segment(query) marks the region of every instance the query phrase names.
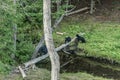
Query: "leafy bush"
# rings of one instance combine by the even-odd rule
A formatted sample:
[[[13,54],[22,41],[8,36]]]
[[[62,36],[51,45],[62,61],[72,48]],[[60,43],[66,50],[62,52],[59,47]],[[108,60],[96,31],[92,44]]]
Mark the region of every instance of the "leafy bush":
[[[3,74],[8,73],[9,69],[10,71],[10,66],[6,64],[3,64],[0,60],[0,74]]]

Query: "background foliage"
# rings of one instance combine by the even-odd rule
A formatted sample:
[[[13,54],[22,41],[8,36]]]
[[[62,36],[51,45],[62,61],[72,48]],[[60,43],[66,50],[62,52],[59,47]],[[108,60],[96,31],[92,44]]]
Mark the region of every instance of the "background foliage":
[[[43,17],[43,0],[16,0],[16,4],[13,3],[14,0],[0,0],[0,56],[1,64],[3,64],[16,65],[24,62],[29,60],[30,59],[32,54],[35,47],[39,41],[41,36],[43,33]],[[62,6],[58,12],[56,10],[56,0],[52,0],[52,11],[53,9],[52,18],[54,24],[54,20],[59,17],[62,13],[64,13],[66,7],[65,6],[64,8],[65,4],[62,4]],[[17,37],[17,41],[16,50],[14,48],[14,41],[13,36],[15,31],[13,30],[13,26],[16,25],[17,25],[17,34],[16,32]],[[14,58],[13,56],[12,54],[14,54]],[[1,69],[2,71],[2,66]]]

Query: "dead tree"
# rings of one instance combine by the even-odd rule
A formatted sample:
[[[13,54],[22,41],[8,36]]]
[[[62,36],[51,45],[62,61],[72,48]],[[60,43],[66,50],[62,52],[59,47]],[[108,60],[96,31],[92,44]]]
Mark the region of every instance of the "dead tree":
[[[60,69],[59,56],[55,50],[55,48],[52,36],[51,20],[51,0],[43,0],[43,17],[44,29],[44,33],[46,46],[48,50],[48,52],[51,62],[52,67],[51,76],[51,80],[59,80],[59,71]]]
[[[56,0],[57,7],[57,11],[61,10],[60,9],[61,0]]]
[[[11,58],[14,59],[15,57],[16,50],[16,46],[17,34],[17,25],[14,21],[13,23],[13,45],[14,53],[11,54]],[[13,0],[14,10],[13,14],[14,13],[15,16],[16,14],[16,0]]]
[[[91,4],[90,7],[91,5],[90,10],[90,14],[93,14],[95,5],[95,1],[93,0],[91,0]]]

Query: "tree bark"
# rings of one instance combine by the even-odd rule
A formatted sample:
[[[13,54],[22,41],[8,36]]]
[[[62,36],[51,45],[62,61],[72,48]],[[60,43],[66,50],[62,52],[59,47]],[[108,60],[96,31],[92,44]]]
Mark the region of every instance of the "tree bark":
[[[66,3],[66,13],[68,11],[69,1],[70,0],[67,0]]]
[[[36,58],[37,56],[38,50],[39,52],[40,47],[42,47],[44,43],[44,36],[42,36],[42,37],[35,49],[31,58],[32,59]]]
[[[21,67],[20,65],[19,67],[18,67],[22,75],[23,79],[26,77],[27,77],[24,71]]]
[[[14,21],[13,24],[13,47],[14,51],[13,49],[14,53],[11,54],[11,58],[14,59],[15,57],[16,50],[16,46],[17,34],[17,25]],[[14,10],[13,14],[14,12],[14,17],[16,14],[16,0],[13,0]]]
[[[17,24],[15,23],[13,23],[13,29],[14,35],[13,33],[14,39],[14,49],[16,52],[16,36],[17,28]],[[16,13],[16,0],[13,0],[14,8],[15,6],[14,13],[15,15]]]
[[[89,9],[89,7],[86,7],[82,8],[78,10],[76,10],[72,12],[66,14],[66,16],[67,16],[77,13],[84,11]]]
[[[94,0],[91,0],[91,3],[90,14],[93,14],[94,10],[95,2]]]
[[[51,62],[52,67],[51,76],[51,80],[59,80],[59,72],[60,68],[59,57],[56,51],[55,52],[55,47],[53,41],[52,35],[51,20],[51,0],[43,0],[43,17],[44,29],[44,33],[46,46],[48,50],[48,52]]]
[[[57,11],[61,10],[60,9],[61,0],[56,0],[57,7]]]

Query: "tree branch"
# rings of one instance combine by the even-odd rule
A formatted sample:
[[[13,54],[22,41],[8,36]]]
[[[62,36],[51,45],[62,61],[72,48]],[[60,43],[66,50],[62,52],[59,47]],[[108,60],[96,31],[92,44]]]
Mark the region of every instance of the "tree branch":
[[[66,14],[66,16],[67,16],[78,13],[89,9],[89,7],[84,7],[84,8],[71,12]]]
[[[63,14],[62,15],[55,23],[53,26],[53,28],[56,28],[61,21],[62,21],[65,16],[67,16],[80,12],[90,9],[87,7],[83,8],[72,12],[71,11],[75,9],[75,7],[71,9],[72,10],[67,11]]]
[[[20,65],[19,67],[18,67],[21,73],[23,78],[27,77],[26,76],[25,72],[24,71],[21,67]]]
[[[36,58],[37,56],[37,55],[39,48],[43,46],[44,42],[44,35],[43,35],[40,41],[36,47],[31,58],[32,59]]]
[[[72,59],[68,61],[61,65],[60,68],[64,67],[65,66],[74,60]]]

